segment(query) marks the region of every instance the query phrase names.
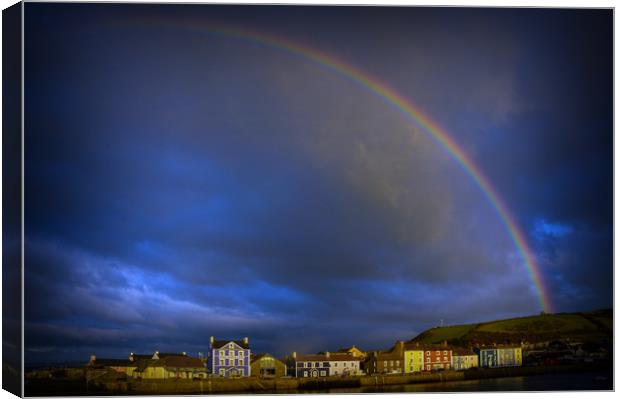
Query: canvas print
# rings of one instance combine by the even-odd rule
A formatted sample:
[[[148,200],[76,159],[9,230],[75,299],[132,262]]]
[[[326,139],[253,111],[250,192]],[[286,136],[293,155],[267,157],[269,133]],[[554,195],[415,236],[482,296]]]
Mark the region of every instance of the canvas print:
[[[21,396],[180,395],[613,390],[613,9],[419,7],[25,2],[3,11],[3,149],[3,388]]]

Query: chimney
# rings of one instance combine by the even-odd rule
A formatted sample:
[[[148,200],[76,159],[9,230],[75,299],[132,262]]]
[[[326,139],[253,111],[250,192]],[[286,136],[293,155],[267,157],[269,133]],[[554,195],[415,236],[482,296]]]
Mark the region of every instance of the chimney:
[[[93,363],[96,361],[96,356],[95,354],[91,354],[90,357],[90,362]]]
[[[213,344],[214,342],[214,338],[212,335],[210,338],[210,344]]]
[[[329,358],[330,357],[330,353],[328,350],[326,353],[326,358]]]
[[[134,360],[134,354],[132,351],[129,355],[129,358],[128,358],[132,363]]]
[[[295,358],[297,357],[297,353],[295,351],[292,353],[292,357]]]
[[[447,347],[447,340],[444,340],[442,343],[443,346],[446,347]]]
[[[244,337],[244,344],[246,344],[247,346],[248,342],[248,337]]]

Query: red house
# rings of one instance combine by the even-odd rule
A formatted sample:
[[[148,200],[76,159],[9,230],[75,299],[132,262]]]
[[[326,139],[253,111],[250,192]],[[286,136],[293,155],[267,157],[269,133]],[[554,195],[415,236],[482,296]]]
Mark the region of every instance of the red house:
[[[429,371],[436,370],[447,370],[451,368],[452,360],[452,351],[446,344],[439,346],[426,346],[423,348],[424,352],[423,361],[423,370]]]

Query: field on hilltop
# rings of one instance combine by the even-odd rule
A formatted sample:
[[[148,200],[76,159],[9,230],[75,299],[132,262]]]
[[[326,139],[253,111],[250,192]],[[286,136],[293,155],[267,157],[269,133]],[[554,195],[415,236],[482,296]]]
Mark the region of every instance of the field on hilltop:
[[[426,344],[436,344],[446,341],[451,345],[462,346],[469,346],[475,344],[510,343],[528,342],[533,343],[567,338],[587,342],[596,342],[606,339],[611,339],[613,335],[613,313],[611,309],[591,312],[547,314],[486,322],[442,327],[435,327],[423,332],[410,341]]]

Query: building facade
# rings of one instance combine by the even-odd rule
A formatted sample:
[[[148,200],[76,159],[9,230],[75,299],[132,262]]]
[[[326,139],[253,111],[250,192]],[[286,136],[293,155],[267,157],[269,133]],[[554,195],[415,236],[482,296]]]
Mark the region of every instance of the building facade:
[[[145,379],[201,379],[207,377],[207,370],[202,360],[194,357],[188,356],[184,353],[180,354],[172,354],[156,352],[151,358],[140,357],[136,357],[132,364],[131,376],[134,378]]]
[[[424,370],[424,351],[418,348],[410,349],[406,348],[404,352],[404,359],[405,367],[404,372],[409,373],[420,372]]]
[[[325,355],[303,355],[297,356],[297,354],[293,352],[293,356],[295,367],[295,377],[301,378],[302,377],[306,378],[310,377],[313,378],[329,376],[329,371],[330,365]]]
[[[295,376],[301,378],[312,378],[332,376],[347,376],[360,374],[360,359],[352,355],[326,352],[325,354],[307,355],[298,356],[294,352],[293,357],[295,364]]]
[[[363,366],[364,372],[369,375],[378,374],[399,374],[405,372],[404,343],[403,341],[398,341],[390,350],[384,351],[377,351],[369,352]]]
[[[287,375],[287,365],[270,354],[266,354],[252,355],[250,365],[251,375],[261,378],[277,378]]]
[[[445,345],[440,346],[430,346],[422,348],[424,352],[423,357],[423,371],[447,370],[451,368],[452,358],[452,350]]]
[[[467,349],[452,349],[452,369],[457,370],[464,370],[473,368],[477,368],[479,363],[478,360],[478,355],[472,351]]]
[[[488,347],[476,348],[475,351],[479,358],[479,366],[482,367],[492,368],[509,367],[517,367],[522,366],[522,347],[500,346],[495,346],[493,347]]]
[[[246,337],[242,340],[215,340],[213,336],[210,339],[210,345],[208,367],[212,375],[228,378],[233,377],[249,377],[251,372],[250,367],[250,350],[248,338]]]

